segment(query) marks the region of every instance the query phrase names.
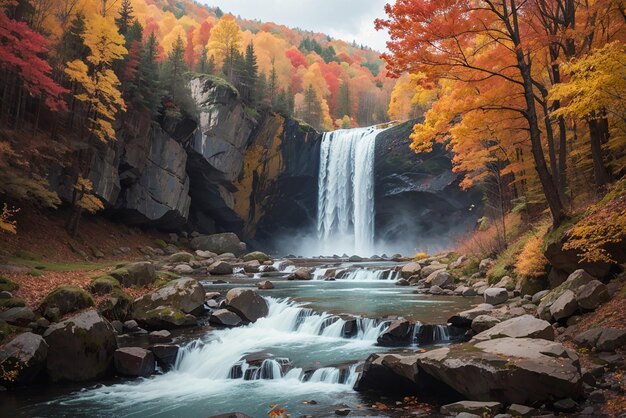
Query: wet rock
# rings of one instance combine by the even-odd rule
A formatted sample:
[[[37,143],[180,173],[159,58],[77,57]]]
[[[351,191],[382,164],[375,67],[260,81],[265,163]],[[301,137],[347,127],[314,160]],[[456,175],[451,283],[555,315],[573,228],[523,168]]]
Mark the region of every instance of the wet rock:
[[[626,329],[604,328],[594,328],[579,334],[573,339],[578,345],[590,348],[595,348],[599,351],[612,351],[622,346],[626,345]]]
[[[392,322],[384,333],[379,336],[377,341],[378,345],[383,346],[392,346],[407,345],[410,341],[412,326],[410,322],[406,320],[397,320]]]
[[[136,263],[132,263],[112,271],[108,274],[118,280],[122,286],[126,287],[139,286],[145,286],[154,283],[157,277],[154,265],[150,262],[138,262]]]
[[[405,279],[407,279],[411,277],[412,276],[419,274],[419,273],[421,269],[421,265],[417,262],[411,262],[402,267],[401,272],[401,277]]]
[[[215,324],[220,326],[235,327],[239,326],[243,323],[242,319],[236,314],[226,309],[220,309],[213,311],[209,319],[210,323]]]
[[[129,321],[125,321],[123,324],[124,329],[128,332],[135,332],[139,330],[139,326],[137,322],[134,320],[127,320]]]
[[[411,284],[408,280],[404,279],[400,279],[395,282],[396,287],[397,286],[410,286]]]
[[[154,344],[149,347],[149,350],[153,353],[157,363],[165,372],[172,368],[175,364],[179,349],[178,345],[166,344]]]
[[[254,322],[260,318],[268,316],[269,308],[265,299],[254,290],[243,288],[234,288],[229,291],[226,296],[226,304],[228,309],[238,314],[243,319],[249,322]]]
[[[39,309],[47,319],[52,319],[54,312],[49,312],[53,309],[58,309],[60,315],[63,315],[90,307],[94,305],[94,302],[91,296],[81,288],[76,286],[60,286],[46,296]]]
[[[10,324],[23,327],[26,326],[35,319],[35,315],[32,310],[26,307],[14,307],[0,313],[0,321],[5,321]]]
[[[218,254],[230,253],[237,254],[241,254],[246,250],[240,245],[240,241],[236,234],[232,233],[220,233],[222,234],[217,234],[205,236],[200,236],[192,239],[190,245],[195,250],[209,251]]]
[[[122,375],[138,377],[148,377],[154,373],[156,364],[153,353],[151,351],[137,347],[125,347],[116,350],[114,354],[114,364],[116,372]]]
[[[373,390],[388,393],[399,394],[412,393],[420,387],[420,382],[418,378],[418,368],[416,363],[417,355],[413,354],[374,354],[370,355],[364,364],[363,369],[354,387],[358,391],[362,391]]]
[[[470,399],[485,401],[489,400],[509,404],[513,403],[526,404],[567,397],[578,397],[582,392],[582,379],[577,355],[560,344],[542,339],[516,338],[501,338],[473,344],[467,343],[438,349],[417,355],[416,364],[420,370],[441,381],[457,392]]]
[[[442,270],[431,273],[425,280],[425,284],[428,286],[438,286],[442,288],[449,286],[454,284],[454,278],[450,274],[443,270]]]
[[[26,384],[31,383],[38,379],[45,365],[48,352],[48,344],[41,336],[28,332],[17,335],[8,343],[0,347],[0,363],[2,371],[0,374],[0,383],[7,386]]]
[[[491,416],[498,413],[502,408],[502,404],[498,402],[461,401],[460,401],[451,404],[443,405],[440,410],[441,413],[445,415],[455,415],[463,412],[468,413],[475,414],[479,416]]]
[[[261,290],[268,290],[273,289],[275,288],[274,284],[270,281],[269,281],[265,280],[267,281],[262,281],[258,283],[257,284],[257,288]]]
[[[259,272],[261,266],[260,262],[256,260],[252,260],[245,263],[244,263],[243,267],[245,272],[248,273],[255,273]]]
[[[576,291],[576,300],[580,308],[586,310],[594,310],[604,303],[608,302],[610,298],[606,285],[597,280],[594,280],[582,286]]]
[[[150,342],[153,343],[162,343],[171,341],[172,337],[170,332],[166,330],[161,330],[159,331],[154,331],[149,333],[148,337]]]
[[[114,330],[108,321],[104,319],[94,310],[90,310],[52,325],[46,331],[43,336],[49,347],[46,365],[47,375],[52,382],[61,381],[83,381],[100,378],[107,374],[112,363],[113,354],[117,347]]]
[[[503,337],[520,338],[538,338],[553,341],[555,337],[553,328],[549,322],[535,318],[534,316],[525,314],[519,317],[512,318],[508,320],[498,323],[491,328],[476,335],[471,342],[490,340]]]
[[[435,295],[440,295],[444,293],[444,290],[440,287],[436,285],[430,286],[429,293]]]
[[[476,334],[480,334],[480,333],[489,329],[501,322],[500,320],[492,316],[488,315],[478,315],[471,323],[471,328]]]
[[[293,272],[293,274],[296,280],[311,280],[312,278],[311,269],[303,267],[299,268]]]
[[[504,303],[508,300],[508,293],[507,289],[503,288],[489,288],[484,291],[484,299],[486,303],[493,305],[498,305]]]
[[[558,321],[569,318],[571,316],[578,310],[578,304],[576,300],[576,296],[574,292],[570,290],[566,290],[554,301],[550,307],[550,313],[555,320]]]

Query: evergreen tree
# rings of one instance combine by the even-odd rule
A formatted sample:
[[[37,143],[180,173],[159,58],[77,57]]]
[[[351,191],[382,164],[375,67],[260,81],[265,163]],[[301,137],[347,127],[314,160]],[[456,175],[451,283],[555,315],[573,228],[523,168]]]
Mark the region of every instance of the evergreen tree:
[[[241,87],[240,91],[244,100],[249,103],[251,103],[255,101],[258,78],[258,66],[253,43],[251,42],[246,48],[246,53],[245,53],[243,73],[240,80]]]
[[[343,82],[340,87],[339,93],[337,101],[337,116],[341,117],[346,116],[352,117],[352,105],[350,96],[349,85],[345,82]]]
[[[261,72],[258,77],[257,82],[255,101],[258,105],[263,106],[267,106],[266,93],[267,95],[267,78],[264,72]]]
[[[276,100],[277,82],[277,74],[275,66],[275,62],[272,58],[272,65],[270,73],[268,79],[267,88],[267,92],[270,105],[273,109]]]
[[[132,25],[135,20],[133,13],[133,8],[130,0],[122,0],[121,6],[119,12],[118,10],[119,17],[115,19],[120,34],[126,37],[126,36]]]
[[[321,119],[321,105],[318,98],[316,93],[312,85],[309,85],[305,91],[304,100],[303,116],[304,121],[314,127],[319,127]]]
[[[193,101],[191,99],[189,88],[185,79],[184,75],[188,70],[185,60],[185,44],[180,34],[174,42],[163,69],[163,76],[162,78],[165,82],[171,99],[177,106],[186,111],[191,113],[194,109]]]
[[[131,25],[125,37],[127,45],[131,45],[135,41],[141,42],[143,38],[143,27],[136,18]]]
[[[275,111],[276,111],[287,117],[291,116],[290,112],[289,107],[289,101],[287,96],[287,92],[283,89],[281,89],[276,101]]]
[[[157,116],[161,100],[161,93],[159,85],[159,79],[157,58],[158,56],[158,41],[153,31],[148,37],[143,47],[140,59],[139,70],[139,82],[140,86],[139,90],[144,106],[149,109],[153,117]]]
[[[69,28],[62,36],[59,46],[59,55],[62,65],[70,61],[77,60],[75,59],[85,60],[87,56],[88,50],[84,44],[82,37],[86,29],[85,16],[82,12],[78,12],[72,20]]]
[[[218,6],[215,10],[215,15],[218,19],[222,17],[224,13],[223,12]]]

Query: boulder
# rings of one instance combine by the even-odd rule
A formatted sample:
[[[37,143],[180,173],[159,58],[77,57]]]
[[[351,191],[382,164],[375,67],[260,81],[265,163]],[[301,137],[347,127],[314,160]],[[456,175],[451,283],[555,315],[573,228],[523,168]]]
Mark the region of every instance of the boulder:
[[[26,332],[18,335],[9,342],[0,348],[0,363],[2,371],[0,374],[0,383],[7,386],[25,384],[31,383],[38,379],[46,361],[48,350],[48,345],[44,339],[40,336],[30,332]]]
[[[450,274],[443,270],[439,270],[432,273],[425,279],[425,284],[428,286],[433,286],[435,285],[443,288],[454,284],[454,278]]]
[[[410,341],[412,326],[410,322],[402,319],[403,320],[397,320],[392,322],[384,333],[379,336],[377,340],[378,345],[383,346],[392,346],[407,345]]]
[[[168,262],[173,264],[184,263],[188,263],[194,260],[195,260],[195,256],[187,252],[178,252],[168,257]]]
[[[419,274],[419,273],[421,269],[421,265],[417,262],[411,262],[402,267],[401,272],[401,277],[405,279],[407,279],[414,275]]]
[[[496,401],[505,404],[531,404],[569,397],[579,397],[582,393],[582,378],[578,358],[575,353],[558,343],[541,339],[517,338],[500,338],[474,344],[466,343],[430,351],[416,356],[416,364],[420,372],[424,372],[447,385],[452,389],[469,399],[480,401]]]
[[[196,250],[195,253],[196,256],[202,259],[209,259],[214,258],[218,256],[219,255],[210,251]]]
[[[484,299],[486,303],[493,305],[498,305],[503,303],[508,300],[508,290],[505,288],[499,288],[495,287],[493,288],[489,288],[484,291]]]
[[[412,284],[407,280],[402,278],[402,279],[397,280],[395,283],[396,286],[409,286]]]
[[[171,333],[167,330],[161,330],[159,331],[155,331],[151,332],[148,334],[148,338],[151,343],[161,343],[168,342],[172,340]]]
[[[247,262],[247,261],[251,261],[255,260],[261,262],[263,262],[271,260],[269,256],[266,254],[262,252],[258,251],[254,251],[244,255],[243,260]]]
[[[421,374],[418,379],[417,354],[373,354],[368,357],[358,378],[353,389],[360,391],[374,390],[386,393],[400,394],[413,393],[420,388]]]
[[[122,375],[137,377],[148,377],[154,373],[156,364],[153,353],[151,351],[137,347],[126,347],[115,350],[114,354],[114,364],[116,372]]]
[[[516,281],[512,278],[509,276],[503,276],[498,283],[493,286],[496,288],[504,288],[508,290],[514,290],[516,286]]]
[[[150,345],[149,350],[153,353],[157,363],[165,372],[172,368],[175,364],[179,349],[178,345],[168,344],[155,344],[151,346]]]
[[[226,304],[228,309],[234,312],[247,322],[256,322],[259,318],[266,317],[269,312],[269,308],[265,299],[253,290],[245,288],[233,288],[226,295]]]
[[[585,310],[595,310],[602,304],[608,302],[610,298],[607,287],[601,282],[597,280],[593,280],[588,283],[580,287],[576,292],[576,301],[579,307]]]
[[[112,326],[94,310],[89,310],[50,326],[46,331],[43,336],[49,347],[46,365],[47,375],[52,382],[61,381],[85,381],[100,378],[106,375],[110,369],[114,352],[117,348],[115,333]]]
[[[209,319],[210,323],[222,326],[232,327],[236,327],[242,324],[242,319],[236,314],[226,309],[220,309],[212,312],[212,313]]]
[[[240,246],[240,240],[236,234],[230,232],[228,233],[223,233],[197,237],[192,239],[190,243],[191,247],[195,250],[209,251],[217,254],[230,253],[237,254],[242,254],[245,250],[241,244]]]
[[[590,348],[595,348],[599,351],[612,351],[625,345],[626,345],[626,329],[604,328],[593,328],[575,336],[574,340],[578,345]]]
[[[539,415],[539,411],[537,409],[523,405],[517,404],[511,404],[507,410],[508,414],[513,417],[531,417]]]
[[[228,275],[233,274],[233,266],[230,264],[226,262],[222,261],[216,261],[208,267],[208,272],[212,275]]]
[[[186,264],[178,264],[180,265],[176,265],[173,269],[174,272],[180,275],[184,275],[193,274],[194,270],[190,265]]]
[[[534,294],[531,299],[532,303],[537,304],[541,302],[542,298],[550,292],[550,290],[543,290]]]
[[[12,325],[24,327],[34,321],[35,317],[34,312],[30,309],[26,307],[14,307],[0,313],[0,321],[4,321]]]
[[[244,271],[247,273],[255,273],[259,272],[261,266],[260,262],[256,260],[252,260],[252,261],[245,262],[243,265]]]
[[[94,302],[91,296],[84,290],[77,286],[60,286],[47,295],[43,301],[39,309],[46,318],[50,319],[52,316],[50,311],[55,308],[58,309],[60,316],[90,307],[94,305]]]
[[[440,410],[441,414],[448,415],[456,415],[463,412],[473,414],[480,416],[493,416],[502,410],[502,404],[498,402],[461,401],[451,404],[443,405]]]
[[[464,289],[462,293],[462,296],[467,297],[473,297],[477,296],[477,294],[476,289],[475,289],[472,287],[468,287]]]
[[[596,279],[583,270],[579,269],[570,274],[565,282],[550,291],[542,297],[537,310],[539,317],[546,320],[550,320],[552,315],[550,311],[551,305],[567,290],[575,291],[582,286]]]
[[[434,285],[430,287],[428,291],[431,294],[436,295],[440,295],[444,293],[444,290],[440,287],[436,285]]]
[[[474,308],[469,310],[463,311],[449,318],[447,322],[457,327],[464,328],[470,328],[473,320],[480,315],[488,315],[493,310],[493,306],[488,304],[481,304]]]
[[[265,280],[267,281],[262,281],[257,283],[257,288],[261,290],[268,290],[273,289],[275,288],[274,284],[270,281]]]
[[[108,274],[118,280],[122,286],[126,287],[139,286],[145,286],[154,283],[157,277],[154,265],[150,262],[144,262],[132,263],[112,271]]]
[[[471,328],[476,334],[480,334],[480,333],[489,329],[501,322],[500,320],[492,316],[488,315],[478,315],[471,323]]]
[[[120,287],[120,282],[115,278],[109,275],[102,275],[94,278],[89,285],[89,289],[92,294],[99,295],[103,295],[111,293],[115,289]]]
[[[305,267],[301,267],[294,271],[293,274],[295,276],[296,280],[311,280],[312,278],[311,269]]]
[[[479,272],[484,273],[486,273],[492,266],[494,264],[494,260],[490,258],[488,258],[481,260],[479,263]]]
[[[549,311],[553,318],[557,321],[569,318],[571,316],[578,310],[578,305],[575,293],[570,290],[565,290],[551,305]]]
[[[422,267],[420,271],[420,274],[422,278],[426,278],[436,271],[445,270],[447,267],[447,265],[438,263],[432,263],[432,264]]]
[[[114,289],[107,298],[101,301],[98,306],[98,312],[105,318],[110,321],[118,320],[123,321],[127,320],[132,315],[132,309],[133,299],[123,291],[120,289]]]
[[[535,318],[531,315],[523,315],[496,324],[492,327],[480,333],[473,337],[472,342],[484,341],[489,340],[506,337],[517,338],[535,338],[553,341],[555,337],[554,333],[554,329],[549,322]]]

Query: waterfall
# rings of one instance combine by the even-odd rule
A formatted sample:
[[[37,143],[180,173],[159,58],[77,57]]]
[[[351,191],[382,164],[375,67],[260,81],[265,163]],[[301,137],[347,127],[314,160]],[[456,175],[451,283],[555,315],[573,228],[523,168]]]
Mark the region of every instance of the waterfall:
[[[332,131],[324,134],[321,145],[318,185],[318,236],[325,252],[348,252],[354,254],[368,255],[373,251],[374,237],[374,162],[375,138],[382,131],[374,127]]]

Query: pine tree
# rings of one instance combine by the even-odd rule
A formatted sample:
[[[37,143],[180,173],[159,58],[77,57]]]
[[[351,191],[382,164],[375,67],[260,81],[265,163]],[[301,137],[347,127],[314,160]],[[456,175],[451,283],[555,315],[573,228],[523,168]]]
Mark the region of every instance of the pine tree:
[[[174,42],[163,69],[163,79],[168,90],[171,100],[180,108],[188,112],[192,112],[194,108],[193,102],[191,98],[189,87],[185,79],[184,75],[188,70],[185,60],[185,44],[180,34]]]
[[[85,15],[79,11],[71,21],[69,29],[63,34],[58,48],[61,61],[64,66],[66,62],[78,59],[84,60],[87,56],[88,50],[83,42],[82,36],[85,32],[86,28],[85,19]]]
[[[243,72],[241,83],[242,87],[242,96],[245,101],[251,103],[255,100],[257,83],[258,81],[258,66],[253,43],[251,42],[246,48]]]
[[[350,96],[349,85],[345,82],[343,82],[340,87],[339,96],[337,100],[337,109],[336,114],[340,117],[347,116],[352,117],[352,105]]]
[[[267,106],[266,93],[267,95],[267,78],[264,72],[261,72],[258,77],[257,82],[255,101],[258,105]]]
[[[143,38],[143,28],[137,19],[135,19],[129,29],[125,37],[127,45],[131,45],[135,41],[141,42]]]
[[[133,8],[130,0],[122,0],[121,6],[119,12],[118,10],[119,17],[115,19],[115,21],[121,35],[126,36],[132,25],[135,20],[133,13]]]
[[[143,47],[140,59],[139,70],[139,80],[140,86],[139,90],[144,106],[149,109],[153,117],[157,116],[161,101],[161,93],[159,79],[157,58],[158,54],[158,42],[155,34],[151,32],[146,41]]]
[[[275,62],[272,58],[272,65],[270,73],[268,79],[268,97],[270,105],[273,108],[275,104],[277,87],[277,74],[275,66]]]
[[[287,117],[291,116],[290,115],[289,106],[289,102],[286,91],[283,89],[281,89],[276,101],[275,111],[276,111]]]
[[[321,120],[321,105],[317,96],[315,90],[312,85],[309,85],[307,89],[305,90],[304,101],[303,117],[304,121],[314,127],[319,127]]]

